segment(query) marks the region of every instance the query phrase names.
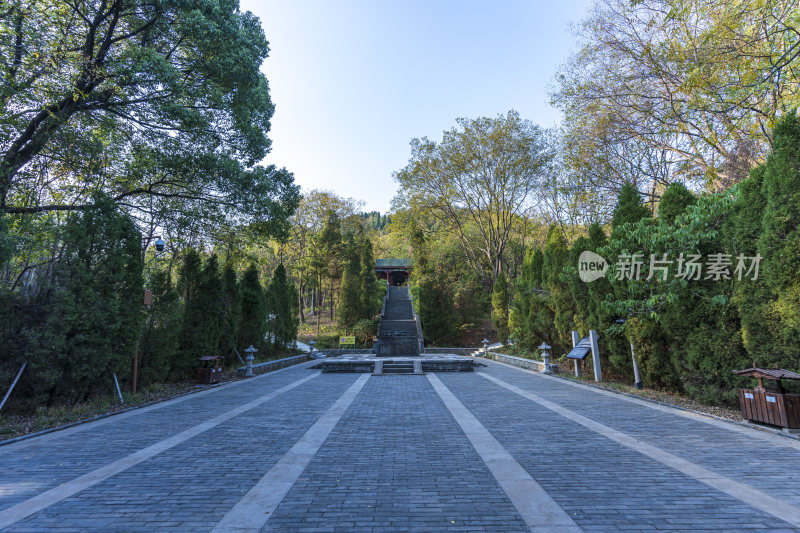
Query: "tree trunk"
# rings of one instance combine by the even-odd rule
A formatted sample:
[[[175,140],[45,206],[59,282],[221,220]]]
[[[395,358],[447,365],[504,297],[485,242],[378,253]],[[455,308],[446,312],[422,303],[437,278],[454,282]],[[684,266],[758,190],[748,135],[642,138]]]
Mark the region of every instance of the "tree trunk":
[[[333,283],[333,279],[331,279],[330,284],[330,320],[333,321],[334,319],[334,298]]]
[[[301,281],[299,284],[298,296],[299,300],[299,318],[300,324],[304,324],[305,322],[304,304],[303,291],[303,284]]]

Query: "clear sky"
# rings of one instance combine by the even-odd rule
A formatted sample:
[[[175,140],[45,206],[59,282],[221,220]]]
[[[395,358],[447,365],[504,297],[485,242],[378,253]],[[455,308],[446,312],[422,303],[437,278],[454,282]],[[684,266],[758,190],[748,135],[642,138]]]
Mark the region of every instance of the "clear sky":
[[[269,136],[273,141],[272,152],[264,162],[287,167],[304,190],[318,188],[331,190],[342,196],[366,201],[365,209],[386,212],[397,189],[391,173],[404,167],[410,155],[409,142],[415,136],[441,140],[442,132],[455,126],[456,117],[495,116],[515,108],[523,117],[549,128],[560,120],[559,112],[548,104],[547,87],[560,64],[567,58],[573,45],[568,25],[585,17],[590,0],[469,1],[241,0],[241,9],[251,11],[259,17],[270,45],[270,56],[261,67],[269,82],[276,109]]]

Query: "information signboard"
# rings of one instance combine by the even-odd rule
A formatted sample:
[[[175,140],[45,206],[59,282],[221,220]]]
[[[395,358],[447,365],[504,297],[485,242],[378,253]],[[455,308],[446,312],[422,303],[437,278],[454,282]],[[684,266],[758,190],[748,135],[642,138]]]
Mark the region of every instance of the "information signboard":
[[[573,359],[584,360],[591,351],[591,341],[589,336],[583,337],[567,355],[567,358]]]

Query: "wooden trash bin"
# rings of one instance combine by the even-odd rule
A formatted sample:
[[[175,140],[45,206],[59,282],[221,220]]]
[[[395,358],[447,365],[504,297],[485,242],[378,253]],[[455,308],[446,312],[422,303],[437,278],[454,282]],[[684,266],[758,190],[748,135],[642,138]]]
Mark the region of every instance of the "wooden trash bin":
[[[748,420],[754,421],[790,429],[800,428],[800,394],[793,394],[785,393],[781,384],[782,379],[800,380],[800,374],[778,368],[772,369],[752,368],[741,370],[734,370],[735,374],[758,378],[758,386],[753,389],[739,389],[739,401],[743,417]],[[766,390],[763,383],[764,378],[777,381],[775,391]]]
[[[198,370],[198,383],[203,384],[212,384],[220,382],[221,380],[223,370],[222,365],[223,357],[216,355],[210,355],[198,358],[201,362],[201,366]]]

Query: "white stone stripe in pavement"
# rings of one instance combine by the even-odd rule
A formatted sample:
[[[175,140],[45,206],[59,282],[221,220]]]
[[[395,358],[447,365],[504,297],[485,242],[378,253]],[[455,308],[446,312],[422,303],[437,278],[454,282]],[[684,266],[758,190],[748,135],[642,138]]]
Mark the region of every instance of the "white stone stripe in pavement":
[[[217,426],[262,404],[290,390],[299,386],[320,375],[320,371],[310,375],[250,402],[242,405],[177,434],[115,461],[6,509],[0,512],[0,530],[37,512],[89,488],[115,475]]]
[[[491,434],[439,379],[435,374],[427,374],[428,379],[437,393],[490,471],[531,530],[535,532],[570,533],[582,531],[571,518]]]
[[[771,496],[757,489],[729,478],[634,438],[627,434],[595,421],[568,409],[485,373],[477,373],[482,377],[504,388],[536,403],[595,432],[634,450],[705,484],[729,495],[751,506],[759,509],[796,527],[800,527],[800,508],[785,501]]]
[[[348,389],[309,429],[290,449],[222,519],[213,529],[211,533],[235,532],[240,533],[260,531],[310,462],[366,383],[371,374],[363,374]]]

